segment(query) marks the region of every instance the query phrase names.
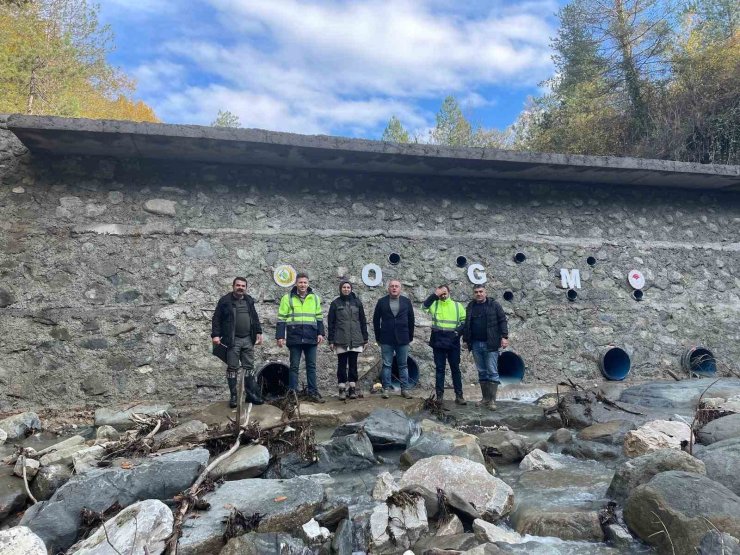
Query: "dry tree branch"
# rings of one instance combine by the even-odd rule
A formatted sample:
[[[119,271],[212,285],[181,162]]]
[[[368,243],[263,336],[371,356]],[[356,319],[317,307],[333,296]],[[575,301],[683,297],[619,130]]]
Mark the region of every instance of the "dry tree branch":
[[[32,494],[30,490],[28,482],[25,462],[25,456],[22,456],[24,459],[22,462],[24,484],[26,492],[29,497],[33,502],[35,504],[38,502],[34,496]]]
[[[720,378],[717,378],[703,390],[698,399],[696,405],[694,415],[690,428],[689,454],[693,456],[693,445],[695,441],[695,427],[699,412],[702,399],[708,390],[720,380]]]

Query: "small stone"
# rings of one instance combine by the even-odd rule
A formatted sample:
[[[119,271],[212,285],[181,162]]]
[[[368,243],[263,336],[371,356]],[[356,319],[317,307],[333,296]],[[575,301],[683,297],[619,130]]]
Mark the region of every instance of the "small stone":
[[[175,325],[168,322],[164,322],[159,324],[155,328],[155,332],[162,335],[166,335],[173,336],[177,334],[177,329]]]
[[[7,432],[4,431],[6,430],[0,429],[0,446],[2,446],[6,441],[8,436]]]
[[[174,201],[163,199],[150,199],[144,203],[144,211],[157,215],[169,216],[171,217],[176,215],[176,207],[177,203]]]
[[[215,256],[215,252],[211,246],[209,242],[204,239],[199,239],[194,247],[189,247],[185,248],[185,255],[192,258],[209,258]]]
[[[96,431],[96,439],[100,440],[109,441],[117,441],[120,437],[120,433],[116,429],[109,425],[104,425],[99,427]]]
[[[372,211],[365,206],[364,204],[360,203],[353,203],[351,207],[354,214],[358,216],[365,217],[372,215]]]
[[[7,439],[16,439],[23,438],[34,431],[41,430],[41,423],[37,414],[33,412],[25,412],[0,420],[0,429],[7,433]]]
[[[313,518],[302,526],[302,537],[308,544],[319,543],[328,538],[331,534],[327,528],[321,527],[317,521]]]
[[[682,422],[661,420],[656,420],[647,423],[636,430],[629,431],[625,436],[623,448],[624,454],[630,457],[636,457],[649,452],[667,448],[680,449],[682,441],[691,441],[691,431],[688,425]]]
[[[379,474],[372,492],[373,499],[380,501],[384,501],[391,495],[400,489],[392,475],[388,472],[384,472]]]
[[[565,428],[560,428],[551,434],[548,441],[557,445],[567,444],[572,442],[573,438],[573,434],[569,429]]]
[[[553,266],[559,259],[559,258],[551,253],[548,252],[543,255],[542,260],[543,265],[544,265],[549,268]]]
[[[12,192],[16,194],[21,194],[25,192],[25,189],[21,186],[17,186],[12,189]]]
[[[605,532],[606,538],[614,547],[625,550],[632,546],[634,541],[630,533],[623,527],[617,524],[611,524],[605,527]]]
[[[453,513],[449,520],[439,525],[436,532],[435,536],[442,536],[460,534],[464,533],[464,528],[460,518]]]
[[[536,470],[556,470],[564,467],[564,465],[557,461],[550,455],[539,449],[535,449],[523,458],[519,466],[521,470],[529,471]]]
[[[17,460],[13,471],[16,476],[23,477],[24,475],[24,466],[26,471],[26,476],[29,480],[37,474],[40,467],[39,460],[31,459],[23,455],[20,455]]]
[[[485,542],[499,542],[512,544],[513,543],[521,543],[523,540],[522,536],[516,532],[507,530],[502,527],[485,521],[481,519],[475,519],[473,522],[473,531],[478,541]]]

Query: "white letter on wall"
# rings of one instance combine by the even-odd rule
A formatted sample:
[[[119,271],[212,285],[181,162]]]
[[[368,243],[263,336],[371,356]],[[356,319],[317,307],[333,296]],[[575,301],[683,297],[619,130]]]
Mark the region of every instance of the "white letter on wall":
[[[476,285],[486,283],[487,277],[485,272],[485,268],[481,264],[475,263],[468,266],[467,274],[470,282]]]
[[[580,273],[578,269],[573,269],[569,271],[567,269],[561,268],[561,285],[563,289],[581,288]]]
[[[364,266],[362,270],[362,280],[365,285],[372,287],[378,286],[382,284],[382,271],[380,267],[375,264],[371,263]],[[370,279],[370,272],[374,272],[374,277]]]

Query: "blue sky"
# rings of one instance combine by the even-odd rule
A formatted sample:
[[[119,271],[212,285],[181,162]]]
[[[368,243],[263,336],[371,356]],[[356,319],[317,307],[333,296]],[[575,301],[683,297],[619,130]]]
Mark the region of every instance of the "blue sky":
[[[556,12],[562,0],[505,1],[379,0],[193,0],[101,0],[101,22],[110,24],[115,34],[117,49],[109,59],[138,81],[137,97],[150,104],[164,122],[209,125],[221,108],[239,115],[242,126],[289,132],[379,138],[390,116],[395,114],[407,128],[423,135],[432,126],[443,97],[455,94],[471,121],[487,127],[506,127],[514,121],[529,96],[541,93],[538,84],[552,74],[550,41],[557,27]]]

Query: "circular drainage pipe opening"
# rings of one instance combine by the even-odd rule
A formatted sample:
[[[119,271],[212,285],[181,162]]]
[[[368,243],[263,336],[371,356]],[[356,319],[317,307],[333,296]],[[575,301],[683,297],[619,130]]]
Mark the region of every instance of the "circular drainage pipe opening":
[[[587,257],[586,261],[589,266],[595,266],[597,261],[595,257],[591,256]]]
[[[644,294],[642,290],[638,289],[632,292],[632,296],[634,300],[639,301],[643,300]]]
[[[513,292],[509,291],[505,291],[503,294],[504,301],[505,300],[510,302],[514,300],[514,296]]]
[[[514,256],[514,260],[517,264],[522,263],[526,260],[526,256],[525,254],[521,252],[517,252]]]
[[[389,254],[388,259],[389,263],[393,265],[397,265],[400,261],[401,260],[401,256],[397,253],[393,252],[394,253]]]
[[[567,292],[567,299],[572,302],[576,300],[578,296],[578,295],[577,291],[573,289],[569,289]]]
[[[418,384],[419,378],[419,366],[413,357],[409,355],[407,358],[408,374],[408,379],[410,388],[414,388]],[[391,382],[394,389],[400,389],[401,386],[398,371],[398,364],[395,354],[394,356],[391,371]],[[377,381],[381,381],[381,376],[379,372],[377,377]]]
[[[682,369],[690,374],[694,374],[706,377],[713,377],[716,373],[716,359],[711,351],[702,347],[694,347],[683,354],[681,360]]]
[[[257,371],[257,381],[262,393],[263,397],[268,400],[280,398],[284,397],[287,393],[289,386],[289,365],[279,361],[268,361]]]
[[[525,374],[525,364],[521,356],[512,351],[504,351],[500,353],[498,360],[498,369],[500,381],[503,383],[521,383]]]
[[[467,258],[464,256],[458,256],[456,259],[456,263],[457,267],[462,268],[464,268],[467,264]]]
[[[625,379],[630,372],[631,362],[629,355],[622,349],[618,347],[611,347],[602,354],[599,361],[600,369],[602,373],[608,380],[615,381],[620,381]]]

